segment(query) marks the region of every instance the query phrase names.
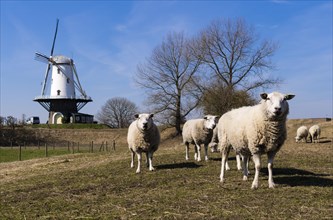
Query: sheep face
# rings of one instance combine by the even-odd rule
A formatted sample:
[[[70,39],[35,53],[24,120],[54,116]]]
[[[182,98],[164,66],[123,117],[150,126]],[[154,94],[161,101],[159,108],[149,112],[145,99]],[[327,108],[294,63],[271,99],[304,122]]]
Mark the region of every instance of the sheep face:
[[[293,99],[294,95],[287,95],[276,92],[272,92],[274,93],[267,94],[265,93],[261,94],[261,98],[262,98],[266,106],[266,110],[268,115],[268,118],[272,119],[276,118],[283,117],[289,113],[289,106],[287,100]]]
[[[150,129],[152,127],[153,123],[153,114],[137,114],[136,113],[135,118],[137,118],[137,127],[141,130],[145,131]]]
[[[208,115],[204,117],[205,121],[204,122],[204,126],[206,129],[213,130],[215,128],[218,121],[218,117],[216,116]]]

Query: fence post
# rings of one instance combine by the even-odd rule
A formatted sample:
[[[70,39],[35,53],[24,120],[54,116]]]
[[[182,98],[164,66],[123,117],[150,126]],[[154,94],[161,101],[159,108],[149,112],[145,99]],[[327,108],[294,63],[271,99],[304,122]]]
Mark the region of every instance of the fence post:
[[[19,161],[21,161],[22,157],[21,159],[22,149],[20,144],[19,147]]]
[[[74,154],[74,147],[75,143],[73,141],[72,143],[72,154]]]
[[[93,146],[94,144],[92,140],[91,145],[91,153],[93,153]]]
[[[40,149],[40,141],[38,139],[38,149]]]
[[[68,152],[70,152],[70,142],[68,140],[67,144]]]
[[[106,140],[106,151],[108,152],[109,151],[108,146],[108,142]]]
[[[48,157],[48,147],[46,142],[45,145],[45,157]]]
[[[77,146],[77,151],[79,154],[79,145],[80,145],[78,141]]]
[[[114,139],[113,142],[113,149],[115,152],[116,143]]]
[[[100,153],[103,147],[104,149],[104,141],[103,141],[100,147],[99,151]]]

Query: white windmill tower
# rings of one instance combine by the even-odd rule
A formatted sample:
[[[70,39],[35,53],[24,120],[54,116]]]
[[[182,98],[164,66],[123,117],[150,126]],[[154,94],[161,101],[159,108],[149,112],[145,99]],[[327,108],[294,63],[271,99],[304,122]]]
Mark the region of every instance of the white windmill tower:
[[[83,108],[87,103],[92,101],[91,97],[87,96],[80,83],[76,69],[73,60],[65,56],[61,55],[53,56],[54,48],[57,35],[58,25],[59,21],[57,18],[56,28],[52,46],[51,53],[49,57],[43,54],[36,52],[36,57],[34,58],[47,64],[44,80],[42,86],[41,96],[35,98],[34,101],[39,102],[49,113],[49,124],[62,123],[57,119],[64,118],[66,122],[74,121],[72,117],[76,117],[79,110]],[[90,120],[84,120],[84,122],[92,122],[93,115]],[[50,87],[49,96],[46,91],[48,87]],[[51,68],[52,72],[50,77],[49,73]]]

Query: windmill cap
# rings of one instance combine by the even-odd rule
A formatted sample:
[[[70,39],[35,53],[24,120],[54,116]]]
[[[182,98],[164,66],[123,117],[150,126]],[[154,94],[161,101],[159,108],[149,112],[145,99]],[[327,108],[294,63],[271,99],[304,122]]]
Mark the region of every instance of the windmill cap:
[[[55,55],[57,56],[52,56],[52,60],[56,62],[57,63],[64,63],[62,64],[66,63],[66,64],[68,63],[69,64],[73,62],[72,59],[69,58],[65,56],[61,55]]]

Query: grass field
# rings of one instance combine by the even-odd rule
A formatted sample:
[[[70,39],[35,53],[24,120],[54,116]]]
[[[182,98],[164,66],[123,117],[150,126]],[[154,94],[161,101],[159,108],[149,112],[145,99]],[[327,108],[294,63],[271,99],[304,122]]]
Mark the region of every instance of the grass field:
[[[259,180],[259,189],[255,190],[250,189],[254,171],[252,162],[250,165],[250,174],[249,181],[243,182],[241,172],[236,170],[236,162],[232,153],[230,160],[231,170],[226,172],[226,182],[222,186],[219,181],[220,164],[221,154],[210,154],[210,161],[194,162],[193,157],[193,148],[191,148],[191,160],[185,162],[185,151],[180,138],[164,138],[162,143],[154,158],[154,164],[156,171],[150,172],[144,167],[141,174],[135,174],[135,169],[130,168],[130,155],[126,145],[119,146],[116,151],[105,153],[87,153],[71,154],[14,162],[0,163],[0,219],[333,219],[333,156],[332,137],[333,127],[331,122],[320,122],[322,129],[321,143],[295,143],[294,138],[298,125],[309,125],[317,121],[303,120],[288,121],[288,139],[276,158],[274,166],[274,180],[277,185],[275,189],[268,189],[266,156],[262,157],[262,168]]]

